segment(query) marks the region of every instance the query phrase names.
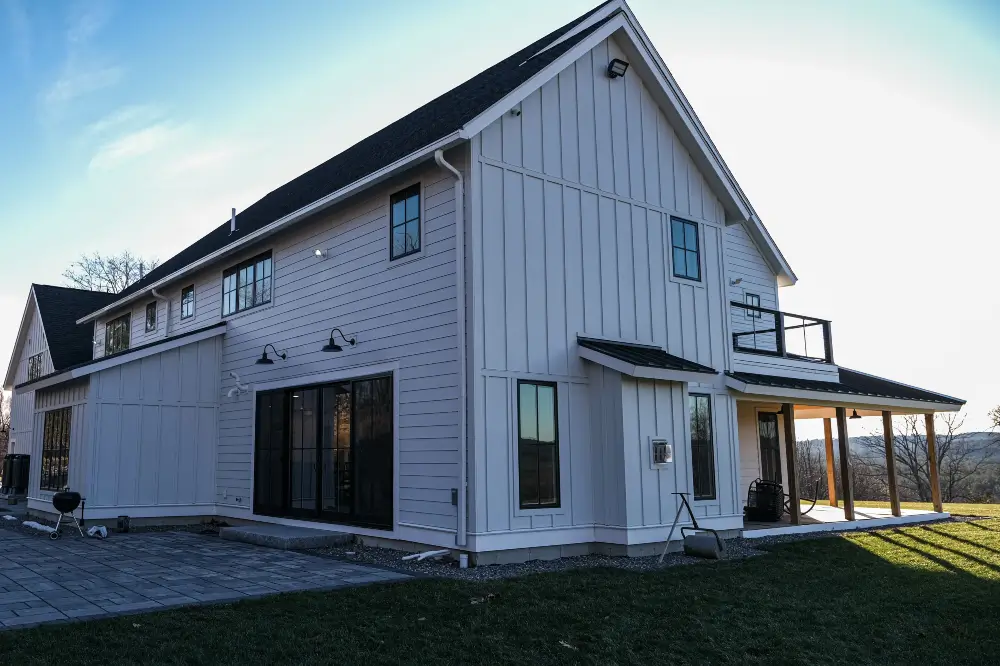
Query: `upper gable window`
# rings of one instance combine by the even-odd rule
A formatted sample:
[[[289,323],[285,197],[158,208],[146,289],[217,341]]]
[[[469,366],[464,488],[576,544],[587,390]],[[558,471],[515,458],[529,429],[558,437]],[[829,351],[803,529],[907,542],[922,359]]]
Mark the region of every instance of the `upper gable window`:
[[[761,304],[759,295],[747,292],[745,294],[745,304],[756,307],[760,307]],[[761,311],[748,309],[746,309],[746,318],[762,319],[762,315]]]
[[[679,219],[671,218],[671,236],[673,271],[674,277],[699,281],[701,280],[698,224]]]
[[[390,243],[391,261],[419,252],[421,247],[420,187],[419,183],[392,195],[390,202]]]
[[[119,317],[106,323],[105,344],[105,355],[109,355],[121,352],[129,349],[129,344],[131,320],[131,313],[127,313]]]
[[[145,309],[145,330],[147,333],[154,332],[157,326],[157,303],[155,302],[148,303]]]
[[[267,303],[271,302],[272,282],[272,255],[269,251],[232,267],[223,273],[223,285],[222,312],[223,316],[229,315]]]
[[[28,381],[31,381],[40,377],[42,373],[42,352],[28,357]]]
[[[195,288],[193,284],[181,290],[181,319],[183,320],[194,316],[195,308]]]

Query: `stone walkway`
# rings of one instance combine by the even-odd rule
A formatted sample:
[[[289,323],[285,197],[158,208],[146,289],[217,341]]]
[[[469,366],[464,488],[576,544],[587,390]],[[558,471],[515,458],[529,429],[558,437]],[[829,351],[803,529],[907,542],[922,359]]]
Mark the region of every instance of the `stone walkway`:
[[[0,529],[0,627],[7,628],[75,618],[94,618],[205,602],[237,600],[282,592],[327,589],[407,578],[406,574],[332,559],[226,541],[217,537],[181,532],[112,535],[106,540],[71,538],[57,540]]]

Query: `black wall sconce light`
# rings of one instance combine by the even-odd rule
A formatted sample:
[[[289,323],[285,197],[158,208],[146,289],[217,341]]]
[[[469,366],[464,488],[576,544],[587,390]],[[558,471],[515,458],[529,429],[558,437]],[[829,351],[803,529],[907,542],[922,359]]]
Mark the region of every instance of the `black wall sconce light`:
[[[607,73],[610,79],[614,79],[624,76],[630,64],[620,59],[615,58],[608,64]]]
[[[283,360],[286,360],[287,356],[286,352],[278,352],[272,344],[268,343],[265,347],[261,357],[254,363],[257,365],[270,365],[275,362],[267,356],[267,348],[270,347],[276,356]]]
[[[335,333],[339,333],[342,339],[351,346],[356,345],[356,338],[352,338],[348,339],[339,328],[331,329],[329,341],[322,349],[323,352],[339,352],[343,351],[343,348],[335,342]]]

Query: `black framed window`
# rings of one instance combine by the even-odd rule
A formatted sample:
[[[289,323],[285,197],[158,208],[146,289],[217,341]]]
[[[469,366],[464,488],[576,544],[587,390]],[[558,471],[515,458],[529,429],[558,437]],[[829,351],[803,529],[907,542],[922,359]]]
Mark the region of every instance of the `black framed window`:
[[[45,490],[59,491],[66,487],[68,479],[69,453],[72,416],[72,408],[68,407],[45,412],[44,421],[42,456],[40,478],[40,489]]]
[[[226,270],[223,275],[223,316],[249,309],[270,302],[272,290],[272,252],[268,251]]]
[[[551,383],[518,381],[518,448],[519,504],[522,509],[549,508],[560,506],[560,487],[557,398],[557,386]]]
[[[154,332],[157,326],[157,305],[156,301],[146,304],[145,313],[145,330],[147,333]]]
[[[119,317],[106,323],[105,344],[105,354],[109,355],[124,351],[129,349],[131,318],[131,313],[127,313]]]
[[[760,297],[759,295],[747,292],[745,295],[745,304],[758,307],[760,306]],[[756,310],[746,309],[746,317],[749,318],[758,319],[762,318],[762,313]]]
[[[40,377],[42,373],[42,352],[28,357],[28,381],[31,381]]]
[[[419,252],[421,246],[420,191],[420,185],[416,184],[393,195],[390,200],[390,245],[391,259],[395,260]]]
[[[701,280],[700,265],[700,257],[698,224],[679,219],[671,218],[671,236],[673,271],[675,277],[699,281]]]
[[[181,290],[181,320],[193,317],[195,310],[195,288],[193,284]]]
[[[691,448],[693,479],[693,494],[695,500],[711,500],[716,498],[716,488],[714,454],[714,444],[711,409],[711,400],[709,395],[699,394],[689,394],[691,441]]]

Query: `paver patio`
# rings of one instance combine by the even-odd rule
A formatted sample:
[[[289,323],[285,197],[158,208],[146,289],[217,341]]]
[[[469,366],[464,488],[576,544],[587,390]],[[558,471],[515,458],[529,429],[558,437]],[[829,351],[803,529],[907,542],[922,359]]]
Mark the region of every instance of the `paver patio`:
[[[223,540],[218,537],[181,532],[111,535],[107,540],[71,538],[57,540],[0,529],[0,625],[4,628],[77,618],[90,618],[204,602],[236,600],[289,591],[327,589],[408,578],[403,573],[294,552],[278,550]]]

